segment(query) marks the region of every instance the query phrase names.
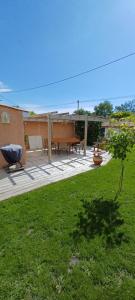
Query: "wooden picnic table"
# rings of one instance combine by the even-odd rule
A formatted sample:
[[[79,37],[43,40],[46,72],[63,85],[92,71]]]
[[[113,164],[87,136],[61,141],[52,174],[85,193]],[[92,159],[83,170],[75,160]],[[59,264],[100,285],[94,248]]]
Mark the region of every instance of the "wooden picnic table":
[[[80,144],[80,139],[76,137],[54,137],[51,139],[52,147],[54,144],[54,149],[52,150],[57,151],[62,151],[61,148],[62,146],[64,150],[67,149],[67,150],[70,154],[71,149],[78,144]],[[48,139],[46,139],[47,145],[48,143]],[[67,148],[66,146],[67,144]]]
[[[54,137],[53,139],[52,137],[52,142],[56,144],[61,144],[65,143],[71,145],[80,143],[80,139],[76,137]]]
[[[58,146],[56,146],[58,151],[60,150],[60,145],[67,145],[68,149],[67,151],[70,153],[71,149],[73,146],[78,144],[79,142],[80,144],[80,139],[75,137],[57,137],[59,138],[55,137],[57,138],[52,138],[52,143],[53,143]]]

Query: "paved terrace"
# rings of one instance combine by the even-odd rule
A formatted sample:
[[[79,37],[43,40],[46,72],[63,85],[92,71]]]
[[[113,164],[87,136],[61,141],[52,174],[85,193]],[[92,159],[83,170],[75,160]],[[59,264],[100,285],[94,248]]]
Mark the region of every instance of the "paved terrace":
[[[93,153],[92,149],[88,149],[85,157],[82,153],[78,153],[66,155],[59,154],[53,156],[53,160],[51,164],[48,164],[47,160],[47,156],[44,152],[40,151],[28,152],[27,155],[27,163],[24,171],[14,172],[16,173],[7,174],[4,170],[0,170],[0,200],[6,199],[12,196],[18,195],[32,190],[45,185],[73,176],[86,171],[91,170],[96,167],[93,164]],[[102,152],[103,160],[102,165],[105,165],[110,159],[110,155],[104,151]]]

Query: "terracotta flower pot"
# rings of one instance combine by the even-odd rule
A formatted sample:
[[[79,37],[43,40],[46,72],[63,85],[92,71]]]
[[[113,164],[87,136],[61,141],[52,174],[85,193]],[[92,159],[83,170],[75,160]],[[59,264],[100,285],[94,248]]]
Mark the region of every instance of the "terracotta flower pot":
[[[94,155],[93,157],[93,161],[95,165],[101,165],[101,164],[103,160],[102,156],[100,155]]]

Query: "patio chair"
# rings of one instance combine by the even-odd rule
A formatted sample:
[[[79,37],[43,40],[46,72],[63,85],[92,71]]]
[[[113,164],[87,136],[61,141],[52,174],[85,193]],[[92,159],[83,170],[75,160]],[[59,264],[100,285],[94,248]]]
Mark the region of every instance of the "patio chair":
[[[57,144],[53,142],[51,143],[52,153],[53,151],[56,155],[57,151]]]
[[[48,153],[48,140],[46,138],[42,138],[43,147],[42,152],[43,154]]]
[[[43,151],[45,154],[46,152],[48,156],[48,141],[49,140],[45,139],[44,140],[43,146],[44,146]],[[53,142],[51,144],[52,153],[55,153],[56,155],[57,151],[57,144]]]
[[[80,143],[73,145],[74,148],[77,153],[79,151],[80,154],[80,151],[84,149],[84,140],[83,140],[81,141],[80,142]]]
[[[70,150],[69,147],[70,146],[66,143],[60,143],[58,149],[57,148],[58,153],[65,152],[68,154]]]

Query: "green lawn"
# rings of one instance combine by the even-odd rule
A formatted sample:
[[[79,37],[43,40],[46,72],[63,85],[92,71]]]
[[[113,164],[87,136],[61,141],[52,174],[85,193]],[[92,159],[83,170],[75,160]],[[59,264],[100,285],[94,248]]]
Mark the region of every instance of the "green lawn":
[[[6,300],[64,300],[81,300],[85,299],[92,300],[113,300],[128,300],[135,299],[135,153],[132,153],[129,160],[126,164],[126,173],[123,193],[120,199],[121,205],[121,213],[125,220],[124,229],[129,238],[129,243],[123,243],[121,246],[106,250],[103,245],[100,239],[96,238],[89,242],[83,240],[77,245],[74,244],[70,234],[74,229],[77,219],[75,215],[79,210],[81,206],[81,198],[89,199],[95,196],[103,196],[110,199],[114,196],[117,187],[118,171],[120,165],[118,161],[112,161],[106,166],[71,178],[57,183],[46,186],[34,191],[22,195],[0,203],[0,299]],[[69,270],[69,264],[72,256],[79,257],[79,263]]]

